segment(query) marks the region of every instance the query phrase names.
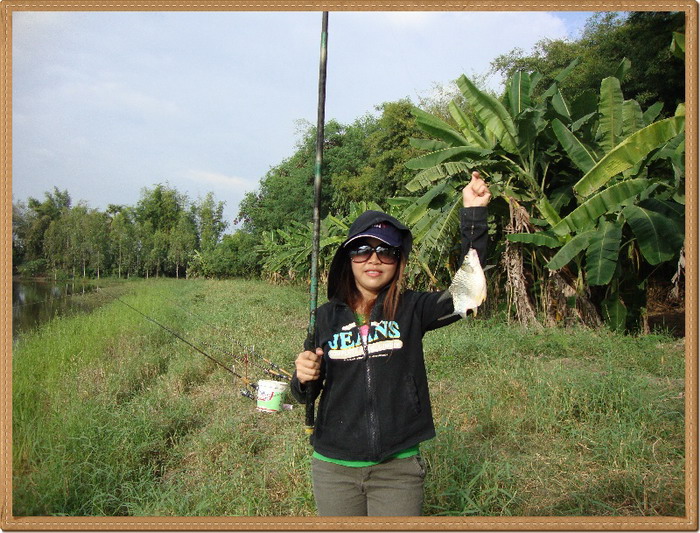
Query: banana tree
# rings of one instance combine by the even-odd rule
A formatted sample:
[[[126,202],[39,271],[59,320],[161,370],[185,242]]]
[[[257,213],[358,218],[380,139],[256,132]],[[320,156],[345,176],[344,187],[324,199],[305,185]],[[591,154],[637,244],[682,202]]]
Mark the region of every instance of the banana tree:
[[[438,200],[451,186],[454,190],[471,169],[477,168],[488,177],[493,192],[511,204],[527,211],[530,222],[506,237],[506,254],[512,245],[533,244],[530,269],[545,267],[556,274],[567,273],[565,280],[574,286],[578,296],[584,300],[590,286],[608,286],[597,305],[614,328],[624,323],[626,311],[622,296],[624,287],[635,281],[625,264],[633,260],[655,266],[676,256],[683,240],[684,132],[684,111],[681,107],[673,118],[656,120],[662,108],[657,104],[643,112],[637,102],[623,99],[618,77],[603,79],[599,95],[585,93],[570,105],[556,85],[574,67],[573,63],[536,102],[532,95],[540,75],[518,72],[508,81],[502,101],[480,91],[464,76],[458,82],[469,107],[463,111],[453,102],[449,107],[457,129],[416,109],[417,124],[438,140],[415,140],[412,145],[430,152],[407,162],[407,166],[420,171],[408,185],[409,191],[430,188],[415,204],[407,207],[406,218],[426,229],[417,242],[428,250],[435,250],[448,229],[453,235],[457,224],[455,204],[447,205]],[[630,67],[629,60],[622,61],[616,74],[621,78]],[[446,194],[446,198],[458,199],[458,195]],[[674,178],[669,178],[669,162]]]
[[[610,77],[602,81],[597,110],[587,115],[588,128],[583,128],[584,121],[570,121],[566,125],[559,117],[552,120],[552,130],[571,161],[583,175],[573,186],[578,205],[563,218],[550,217],[551,227],[537,235],[510,235],[509,239],[557,249],[556,253],[546,265],[550,270],[558,270],[572,263],[581,283],[586,285],[606,287],[600,306],[605,319],[614,330],[629,327],[628,312],[633,309],[632,317],[636,319],[644,300],[638,289],[642,283],[640,261],[652,266],[677,259],[683,244],[684,222],[684,108],[680,106],[674,117],[655,121],[661,106],[656,105],[643,112],[635,100],[624,100],[618,78]]]
[[[463,109],[454,101],[448,106],[454,125],[414,108],[417,124],[434,139],[411,139],[412,146],[429,152],[407,162],[406,166],[419,172],[406,188],[412,192],[428,189],[419,199],[394,200],[405,205],[404,218],[414,231],[418,258],[423,271],[433,280],[439,272],[455,268],[448,252],[458,250],[458,215],[461,197],[458,191],[469,178],[471,170],[478,169],[488,180],[492,193],[498,200],[492,204],[492,212],[503,217],[508,216],[512,202],[525,206],[531,213],[535,211],[546,219],[557,211],[550,201],[550,197],[563,204],[571,200],[562,193],[564,184],[554,171],[562,158],[562,152],[550,126],[551,118],[557,116],[556,109],[568,113],[558,85],[575,66],[576,61],[566,68],[537,101],[532,96],[542,76],[519,71],[508,81],[504,97],[499,99],[479,89],[464,75],[456,82],[463,95],[466,105]],[[523,269],[517,266],[523,260],[511,258],[503,263],[517,267],[512,272],[507,268],[509,280]],[[523,314],[529,303],[515,300],[518,315]],[[506,254],[518,254],[518,245],[506,244]]]

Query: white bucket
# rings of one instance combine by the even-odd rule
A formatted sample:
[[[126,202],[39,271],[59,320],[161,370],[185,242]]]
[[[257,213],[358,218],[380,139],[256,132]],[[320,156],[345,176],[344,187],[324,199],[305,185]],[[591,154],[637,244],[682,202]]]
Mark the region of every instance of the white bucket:
[[[283,397],[288,389],[289,385],[288,383],[269,380],[258,380],[257,401],[257,410],[263,412],[276,412],[280,410]]]

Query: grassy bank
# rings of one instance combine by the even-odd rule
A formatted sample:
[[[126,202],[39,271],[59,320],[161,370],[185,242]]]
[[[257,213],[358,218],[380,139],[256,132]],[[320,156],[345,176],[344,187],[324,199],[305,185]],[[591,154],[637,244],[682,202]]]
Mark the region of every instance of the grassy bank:
[[[13,347],[13,450],[14,466],[13,511],[15,515],[311,515],[315,513],[308,471],[310,449],[302,430],[304,413],[301,407],[271,415],[255,412],[254,402],[238,394],[243,384],[233,376],[116,300],[86,316],[58,319],[19,340]],[[636,337],[579,329],[530,331],[496,321],[470,320],[427,334],[426,351],[438,437],[421,447],[429,467],[425,512],[431,515],[684,515],[684,342],[660,334]],[[270,286],[259,282],[149,280],[120,286],[121,298],[201,346],[212,343],[240,353],[230,336],[291,371],[306,331],[308,298],[304,289]],[[239,362],[234,369],[243,374],[246,367]],[[262,377],[250,366],[251,377]],[[229,364],[226,356],[210,352]]]

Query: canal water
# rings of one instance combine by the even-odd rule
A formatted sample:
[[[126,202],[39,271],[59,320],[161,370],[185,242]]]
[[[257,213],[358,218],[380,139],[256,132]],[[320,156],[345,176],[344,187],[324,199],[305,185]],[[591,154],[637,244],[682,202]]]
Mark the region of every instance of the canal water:
[[[96,290],[96,286],[88,283],[74,282],[58,282],[27,280],[12,280],[12,318],[13,338],[42,324],[56,317],[71,313],[91,311],[96,305],[93,299],[86,299],[81,297]]]

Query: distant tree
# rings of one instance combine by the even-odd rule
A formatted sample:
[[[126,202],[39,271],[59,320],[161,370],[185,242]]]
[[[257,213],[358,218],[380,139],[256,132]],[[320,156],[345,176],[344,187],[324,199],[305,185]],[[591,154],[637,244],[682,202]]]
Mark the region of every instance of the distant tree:
[[[403,100],[378,106],[381,116],[365,115],[348,126],[332,120],[326,124],[322,174],[323,182],[321,205],[321,218],[330,213],[337,216],[345,216],[353,202],[372,201],[385,205],[385,201],[403,188],[410,178],[410,172],[402,164],[416,153],[409,143],[409,137],[417,134],[416,123],[410,113],[410,102]],[[284,227],[293,222],[306,225],[311,219],[314,199],[313,186],[315,159],[316,129],[308,124],[303,130],[294,155],[269,171],[261,181],[257,191],[247,193],[240,205],[237,221],[242,223],[245,230],[257,235]]]
[[[336,128],[327,137],[326,148],[324,154],[324,177],[332,193],[330,201],[329,212],[335,215],[340,215],[348,210],[350,203],[364,197],[370,188],[369,183],[370,178],[366,173],[370,152],[367,142],[367,138],[376,132],[379,126],[377,118],[371,115],[365,115],[349,125]]]
[[[230,235],[224,235],[221,241],[209,256],[207,272],[207,277],[238,277],[251,278],[260,275],[260,255],[257,250],[258,240],[252,233],[240,230]]]
[[[411,111],[413,106],[409,100],[405,99],[395,102],[385,103],[378,107],[382,112],[374,132],[366,137],[366,143],[369,154],[366,165],[360,179],[366,176],[368,186],[363,197],[356,200],[374,201],[384,208],[387,208],[386,200],[398,195],[403,195],[407,193],[405,186],[413,177],[415,173],[405,167],[405,162],[421,153],[410,145],[410,139],[422,136],[422,132],[418,127]]]
[[[143,275],[148,279],[151,271],[154,267],[156,257],[153,251],[155,244],[155,238],[153,225],[149,220],[141,221],[136,218],[135,225],[135,234],[138,245],[138,249],[136,271]]]
[[[58,276],[58,271],[66,267],[67,238],[66,231],[67,227],[60,217],[59,219],[52,221],[44,234],[44,238],[43,249],[47,267],[51,269],[55,280]]]
[[[194,217],[192,214],[186,211],[181,211],[177,224],[170,234],[168,254],[168,259],[175,269],[176,278],[179,278],[179,274],[181,267],[187,267],[188,258],[194,253],[197,240],[196,227]]]
[[[178,221],[180,212],[184,209],[187,201],[186,196],[181,194],[174,188],[162,184],[158,184],[151,189],[147,188],[142,189],[140,198],[136,206],[136,217],[142,223],[149,221],[155,231],[161,230],[167,233],[173,229]]]
[[[22,239],[26,260],[34,260],[43,258],[44,254],[43,249],[44,235],[52,221],[56,220],[61,216],[62,212],[71,207],[71,199],[67,190],[61,191],[55,186],[52,192],[46,192],[44,200],[40,201],[32,197],[29,198],[27,204],[28,208],[24,222],[24,226],[18,229]]]
[[[223,233],[229,224],[223,218],[223,214],[225,202],[216,202],[213,193],[209,192],[205,197],[194,204],[193,209],[199,240],[199,247],[204,253],[213,250],[219,242]]]
[[[85,214],[81,226],[83,245],[87,258],[87,265],[99,280],[106,264],[109,254],[108,227],[108,218],[107,214],[95,209],[88,209]]]
[[[26,205],[22,202],[13,202],[12,207],[12,262],[14,270],[24,261],[26,242],[26,230],[28,226],[27,218],[28,214]]]
[[[137,261],[136,257],[138,244],[136,237],[136,228],[134,222],[134,217],[133,208],[122,206],[115,206],[119,209],[110,209],[111,205],[106,211],[112,215],[109,224],[109,241],[111,251],[116,268],[117,275],[120,279],[124,270],[128,278],[131,271],[136,265]]]

